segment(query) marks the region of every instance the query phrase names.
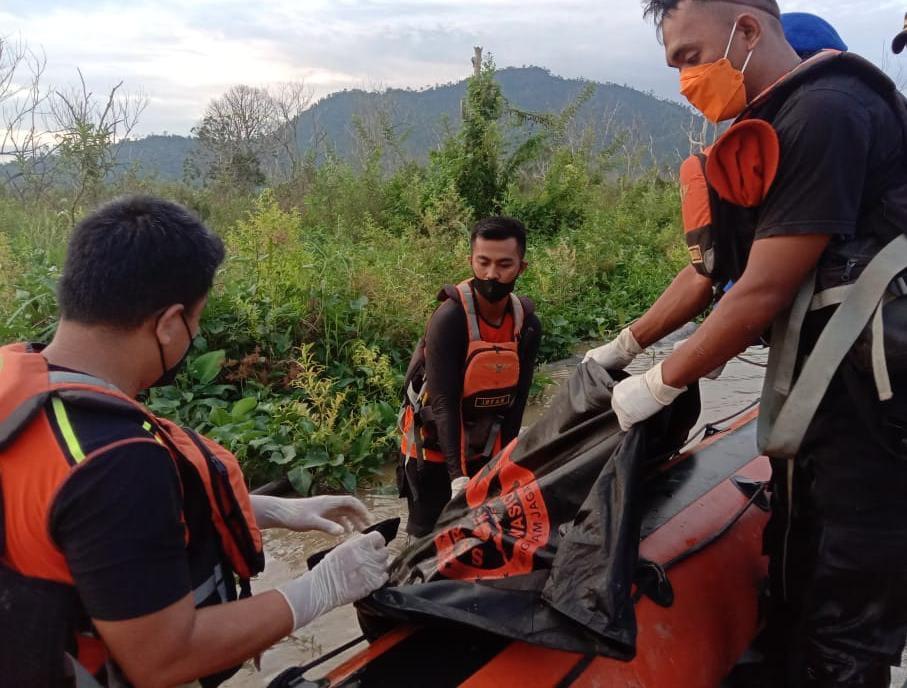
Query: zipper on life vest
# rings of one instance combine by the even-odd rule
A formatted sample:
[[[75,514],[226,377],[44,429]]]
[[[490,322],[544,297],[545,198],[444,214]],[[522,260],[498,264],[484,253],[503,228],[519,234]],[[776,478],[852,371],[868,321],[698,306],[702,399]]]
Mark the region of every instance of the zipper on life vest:
[[[474,359],[476,357],[480,354],[484,353],[493,352],[499,354],[504,350],[499,347],[492,344],[491,346],[475,350],[468,356],[465,363],[466,369]]]

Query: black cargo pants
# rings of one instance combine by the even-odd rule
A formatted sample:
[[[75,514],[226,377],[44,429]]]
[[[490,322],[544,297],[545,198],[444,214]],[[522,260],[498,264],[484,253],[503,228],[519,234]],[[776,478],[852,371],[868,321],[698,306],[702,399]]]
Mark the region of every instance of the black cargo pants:
[[[761,639],[768,658],[765,686],[799,688],[851,687],[888,688],[891,666],[900,664],[907,631],[907,394],[907,378],[894,379],[895,400],[879,402],[872,376],[845,360],[811,426],[797,462],[773,461],[773,514],[765,533],[765,551],[770,557],[770,579],[766,630]]]

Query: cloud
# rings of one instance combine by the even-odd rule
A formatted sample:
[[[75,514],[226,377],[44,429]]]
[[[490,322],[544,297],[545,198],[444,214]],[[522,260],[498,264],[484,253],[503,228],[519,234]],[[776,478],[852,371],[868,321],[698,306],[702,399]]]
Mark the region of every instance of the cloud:
[[[242,0],[116,0],[7,0],[0,12],[0,23],[7,35],[17,35],[48,53],[48,77],[59,85],[74,81],[78,66],[92,87],[101,90],[123,80],[129,89],[145,91],[151,99],[140,129],[143,133],[166,130],[185,134],[197,121],[208,101],[236,83],[260,84],[305,78],[318,97],[343,88],[375,86],[418,87],[460,79],[469,74],[472,45],[481,45],[494,53],[499,66],[531,64],[544,66],[561,75],[622,83],[665,97],[677,99],[677,75],[664,67],[664,58],[651,26],[642,21],[639,2],[619,0],[475,0],[469,3],[448,0],[269,0],[257,4]],[[903,8],[899,0],[879,0],[868,10],[866,2],[787,0],[782,8],[820,13],[835,24],[852,49],[896,72],[901,63],[886,57],[887,44],[900,27]]]

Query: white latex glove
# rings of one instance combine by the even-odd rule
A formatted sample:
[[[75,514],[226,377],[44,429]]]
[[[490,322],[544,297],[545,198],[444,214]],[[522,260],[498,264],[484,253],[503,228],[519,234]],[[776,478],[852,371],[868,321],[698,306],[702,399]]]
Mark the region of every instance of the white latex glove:
[[[373,532],[363,535],[357,535],[328,553],[320,563],[302,576],[278,588],[290,607],[293,615],[293,630],[300,628],[331,609],[359,600],[381,587],[388,579],[387,571],[390,555],[381,533]]]
[[[644,374],[629,377],[615,385],[612,394],[612,407],[616,414],[622,430],[627,431],[633,426],[649,418],[665,407],[671,404],[686,388],[678,389],[664,384],[662,377],[662,364],[660,363]]]
[[[465,489],[469,481],[469,477],[462,476],[455,479],[451,482],[451,498],[452,500],[459,496]]]
[[[717,380],[724,371],[727,364],[725,363],[718,367],[714,370],[703,377],[710,380]],[[675,343],[671,351],[676,351],[683,345],[688,341],[688,339],[684,339]]]
[[[594,361],[606,369],[615,370],[623,370],[633,361],[635,357],[643,351],[633,335],[629,327],[621,331],[618,337],[605,345],[588,351],[582,362]]]
[[[359,531],[367,527],[371,519],[371,515],[361,501],[352,496],[321,496],[289,499],[258,495],[252,495],[251,500],[257,523],[260,529],[285,528],[296,531],[315,530],[337,536],[348,532]]]

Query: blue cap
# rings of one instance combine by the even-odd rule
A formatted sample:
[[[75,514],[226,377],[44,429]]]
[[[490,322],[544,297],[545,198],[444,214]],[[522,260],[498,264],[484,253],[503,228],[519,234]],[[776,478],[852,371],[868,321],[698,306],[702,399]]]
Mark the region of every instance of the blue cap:
[[[846,45],[832,25],[820,17],[809,13],[794,12],[781,14],[781,20],[787,40],[798,54],[803,58],[810,56],[822,50],[829,49],[844,51],[848,49]]]

